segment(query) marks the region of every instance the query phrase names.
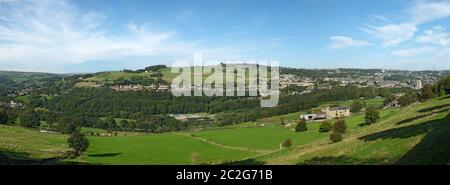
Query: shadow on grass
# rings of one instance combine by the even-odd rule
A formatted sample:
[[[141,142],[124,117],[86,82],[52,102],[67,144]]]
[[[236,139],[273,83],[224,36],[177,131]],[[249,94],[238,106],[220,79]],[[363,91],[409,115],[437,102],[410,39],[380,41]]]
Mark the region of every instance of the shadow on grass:
[[[223,165],[263,165],[267,163],[263,161],[259,161],[254,159],[245,159],[247,160],[237,161],[230,161],[220,164]]]
[[[397,161],[396,164],[440,164],[445,165],[448,161],[450,157],[450,115],[448,115],[444,118],[430,121],[416,125],[407,126],[388,130],[364,136],[365,137],[358,138],[365,141],[371,141],[379,139],[385,139],[406,138],[422,134],[426,134],[421,140],[418,144],[417,144]]]
[[[362,127],[367,126],[373,124],[371,123],[363,122],[365,123],[361,123],[357,125],[360,127]]]
[[[415,125],[398,128],[391,129],[373,134],[368,135],[358,138],[365,141],[372,141],[380,139],[389,139],[402,138],[406,138],[416,136],[427,132],[431,130],[432,128],[432,123],[424,123],[416,125]]]
[[[414,117],[402,120],[396,123],[396,125],[400,125],[414,121],[420,119],[430,116],[429,114],[423,114],[425,115],[421,115]]]
[[[450,109],[450,103],[448,104],[440,105],[427,108],[419,110],[418,112],[423,113],[433,111],[447,107],[449,107]]]
[[[48,158],[40,159],[31,157],[27,154],[25,153],[6,151],[0,151],[0,165],[69,165],[69,164],[73,165],[86,164],[84,163],[68,161],[62,161],[58,158]]]
[[[397,164],[420,165],[446,165],[450,158],[450,114],[445,118],[437,121],[432,125],[432,129],[427,135],[423,137],[421,141],[417,144],[409,151],[397,161]]]
[[[450,97],[450,95],[442,97],[440,97],[439,100],[449,99]]]
[[[86,156],[93,157],[113,157],[123,154],[121,153],[104,153],[100,154],[92,154]]]
[[[433,115],[431,114],[423,114],[425,115],[420,115],[415,117],[409,118],[398,122],[397,125],[399,125],[414,121],[420,119]],[[442,110],[434,112],[433,113],[433,114],[437,114],[442,113],[449,111],[448,109],[442,109]]]
[[[315,157],[313,158],[297,164],[300,165],[338,165],[359,164],[388,164],[389,160],[386,158],[374,158],[366,159],[354,158],[346,156],[340,156],[336,157],[332,156],[328,156],[324,157]]]

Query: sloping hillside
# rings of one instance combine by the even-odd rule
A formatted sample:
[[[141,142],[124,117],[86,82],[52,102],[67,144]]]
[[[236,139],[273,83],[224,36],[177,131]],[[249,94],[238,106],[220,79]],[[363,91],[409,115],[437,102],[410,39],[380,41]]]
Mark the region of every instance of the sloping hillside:
[[[450,118],[449,114],[450,102],[450,96],[438,98],[422,103],[418,103],[402,109],[396,114],[383,119],[378,122],[368,126],[360,126],[360,128],[353,130],[346,134],[342,142],[334,144],[330,144],[328,140],[323,140],[319,142],[300,146],[296,148],[253,159],[250,161],[257,161],[269,164],[447,164],[450,159]]]
[[[20,163],[22,160],[25,164],[31,161],[35,161],[48,160],[62,155],[68,148],[66,143],[67,139],[66,135],[59,134],[41,133],[36,130],[24,128],[16,126],[2,125],[0,123],[0,164],[13,164]]]
[[[294,133],[291,129],[279,127],[279,117],[266,118],[267,126],[250,128],[244,125],[231,127],[227,129],[184,132],[177,132],[144,136],[99,137],[93,136],[89,137],[91,145],[86,155],[75,162],[115,164],[190,164],[192,155],[201,156],[198,162],[215,164],[226,161],[239,164],[447,164],[450,158],[450,119],[449,115],[450,103],[450,95],[411,105],[401,109],[385,110],[381,111],[382,118],[379,122],[363,127],[363,115],[357,114],[347,119],[348,131],[342,142],[331,144],[326,133],[318,133],[317,125],[310,125],[308,132],[300,133]],[[61,155],[67,148],[66,141],[67,135],[40,133],[36,130],[12,126],[0,125],[0,163],[16,163],[16,159],[21,160],[30,159],[34,160],[51,159]],[[294,145],[288,148],[278,149],[278,143],[287,138],[293,139]],[[158,155],[146,158],[141,156],[145,150]],[[297,113],[283,116],[286,119],[299,117]],[[190,148],[180,150],[180,146]],[[168,137],[162,141],[158,138]],[[135,143],[137,138],[141,143]]]

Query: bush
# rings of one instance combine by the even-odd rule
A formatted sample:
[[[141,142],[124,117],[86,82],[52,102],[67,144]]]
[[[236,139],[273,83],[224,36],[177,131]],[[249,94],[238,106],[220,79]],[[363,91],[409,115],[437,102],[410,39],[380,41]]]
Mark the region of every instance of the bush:
[[[359,113],[364,106],[361,102],[360,100],[354,100],[351,106],[351,113]]]
[[[319,132],[323,133],[324,132],[328,132],[332,130],[332,126],[331,122],[327,121],[322,121],[324,122],[321,122],[319,130]]]
[[[0,108],[0,124],[6,124],[9,120],[7,113],[5,110]]]
[[[408,94],[401,96],[398,101],[401,106],[404,107],[409,105],[417,101],[418,97],[416,93],[408,93]]]
[[[329,137],[329,138],[332,143],[336,143],[342,141],[343,139],[342,135],[341,134],[341,133],[336,132],[332,132]]]
[[[40,123],[39,116],[36,112],[31,109],[29,109],[22,111],[19,115],[18,120],[19,118],[19,125],[25,127],[36,127],[40,126]]]
[[[285,125],[285,122],[283,116],[280,120],[280,124],[283,125]]]
[[[421,98],[422,100],[426,100],[431,98],[434,97],[434,94],[432,90],[432,86],[430,85],[425,85],[421,90]]]
[[[365,120],[366,124],[371,124],[377,122],[380,118],[379,111],[374,109],[368,109],[365,114]]]
[[[55,128],[57,132],[60,132],[66,134],[70,134],[76,131],[77,127],[71,118],[67,117],[62,117],[58,122]]]
[[[70,135],[67,142],[68,142],[69,148],[73,150],[76,157],[77,156],[78,156],[85,152],[88,147],[89,147],[89,143],[87,138],[77,130]]]
[[[307,131],[307,126],[305,121],[304,120],[300,120],[297,124],[295,128],[295,132],[302,132]]]
[[[292,142],[291,139],[288,139],[284,141],[283,144],[284,147],[288,147],[292,146]]]
[[[347,126],[345,120],[341,120],[343,119],[336,121],[333,125],[332,131],[336,133],[338,133],[345,134],[347,129]]]

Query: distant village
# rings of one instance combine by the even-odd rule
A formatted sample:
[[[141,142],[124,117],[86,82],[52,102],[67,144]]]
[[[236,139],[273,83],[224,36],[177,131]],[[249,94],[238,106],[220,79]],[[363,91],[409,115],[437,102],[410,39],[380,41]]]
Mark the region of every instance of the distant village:
[[[367,87],[371,86],[383,88],[406,88],[421,89],[423,86],[423,84],[429,84],[433,83],[439,79],[429,75],[425,75],[415,74],[408,72],[402,72],[386,70],[379,70],[381,71],[373,74],[368,73],[355,75],[357,74],[350,75],[346,77],[318,77],[314,78],[310,77],[299,77],[293,74],[284,74],[280,75],[280,88],[286,88],[289,86],[300,86],[306,88],[304,93],[310,92],[313,88],[324,89],[329,89],[335,86],[344,86],[353,85],[359,87]],[[395,80],[389,77],[398,76],[407,76],[410,78]],[[333,76],[333,73],[329,72],[329,76]]]

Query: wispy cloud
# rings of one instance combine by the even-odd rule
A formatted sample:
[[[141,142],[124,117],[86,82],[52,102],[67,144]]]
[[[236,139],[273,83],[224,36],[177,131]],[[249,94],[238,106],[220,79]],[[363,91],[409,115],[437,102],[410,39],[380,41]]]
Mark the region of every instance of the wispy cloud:
[[[404,23],[400,24],[389,24],[381,26],[374,26],[370,25],[361,29],[367,33],[376,37],[382,40],[382,46],[385,47],[391,47],[396,46],[412,38],[417,30],[418,30],[415,24],[409,23]]]
[[[444,31],[447,30],[443,27],[439,25],[440,26],[436,26],[429,30],[424,31],[423,35],[418,36],[417,39],[418,42],[424,44],[430,44],[442,46],[446,46],[450,43],[450,39],[449,34]]]
[[[403,57],[407,58],[416,57],[420,55],[428,54],[432,54],[436,52],[437,50],[437,48],[436,47],[424,46],[425,47],[414,48],[410,48],[394,50],[391,54],[395,56]]]
[[[6,1],[2,0],[0,8],[0,50],[0,67],[9,69],[8,65],[16,67],[13,69],[22,70],[53,71],[56,67],[90,61],[105,60],[114,61],[122,59],[132,63],[126,58],[160,57],[177,59],[181,57],[187,58],[196,51],[218,51],[220,48],[202,48],[194,42],[181,40],[177,36],[175,31],[152,31],[150,26],[128,23],[120,35],[110,33],[104,23],[108,16],[100,12],[90,11],[81,11],[66,1]]]
[[[348,48],[353,47],[372,46],[373,44],[367,41],[361,40],[356,40],[350,37],[342,36],[333,36],[329,38],[331,42],[328,46],[328,48],[333,50],[338,49]]]
[[[399,23],[394,23],[390,22],[383,25],[383,24],[376,26],[370,24],[366,26],[361,28],[365,32],[377,38],[382,40],[382,47],[394,47],[404,43],[405,42],[411,40],[419,29],[419,25],[439,19],[445,18],[450,16],[450,1],[422,0],[418,0],[413,2],[411,8],[407,11],[410,12],[410,21]],[[374,19],[379,20],[386,22],[389,20],[382,16],[374,16]]]
[[[450,1],[444,0],[422,0],[414,2],[414,5],[410,11],[414,21],[414,23],[419,24],[420,24],[447,17],[449,17],[450,15]]]

